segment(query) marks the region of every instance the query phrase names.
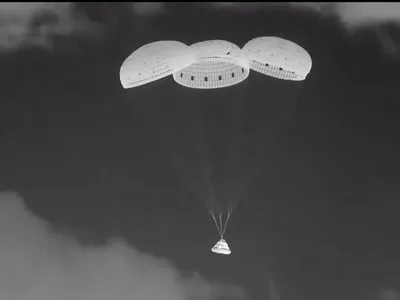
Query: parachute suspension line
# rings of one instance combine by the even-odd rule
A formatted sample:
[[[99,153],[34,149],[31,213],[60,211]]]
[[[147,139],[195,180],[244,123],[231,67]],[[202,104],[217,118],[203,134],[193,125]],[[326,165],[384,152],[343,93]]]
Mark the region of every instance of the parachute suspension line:
[[[223,239],[224,232],[223,231],[224,226],[223,225],[222,217],[222,213],[219,213],[218,216],[219,216],[220,232],[221,239]]]
[[[245,192],[247,188],[247,184],[243,184],[243,185],[236,197],[235,196],[233,201],[230,200],[229,202],[228,211],[228,215],[232,214],[232,213],[236,206],[238,202],[242,196]]]
[[[230,201],[229,204],[228,208],[227,217],[223,227],[222,228],[222,236],[224,236],[226,231],[227,227],[230,217],[232,214],[235,207],[235,205],[239,200],[243,194],[246,189],[247,188],[243,188],[241,192],[239,194],[235,199],[234,201]],[[221,220],[221,217],[220,218]]]
[[[219,218],[219,224],[217,221],[214,208],[211,204],[208,210],[213,219],[216,226],[219,234],[221,237],[222,239],[223,234],[223,230],[222,215],[220,214],[218,214]],[[206,172],[206,173],[208,189],[209,189],[209,195],[211,203],[213,203],[214,199],[214,190],[211,181],[211,175],[209,171]]]
[[[215,215],[214,213],[210,213],[213,219],[218,231],[218,232],[220,236],[224,235],[222,233],[222,231],[218,224],[217,219],[216,221]]]
[[[232,213],[232,210],[230,209],[229,208],[226,220],[224,226],[222,230],[222,236],[224,236],[226,231],[227,226],[229,221],[229,219]]]

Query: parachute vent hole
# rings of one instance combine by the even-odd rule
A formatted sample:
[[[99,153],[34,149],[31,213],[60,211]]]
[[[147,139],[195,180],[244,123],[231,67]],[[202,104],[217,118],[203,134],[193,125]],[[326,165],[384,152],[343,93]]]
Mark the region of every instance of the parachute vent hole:
[[[191,76],[191,80],[193,81],[194,80],[194,76]]]
[[[208,81],[208,77],[204,77],[204,81]]]
[[[269,64],[267,63],[264,65],[267,67],[269,67]]]
[[[180,77],[183,78],[183,73],[182,74],[181,72]]]
[[[218,79],[221,80],[222,80],[222,76],[219,76]]]
[[[279,70],[280,71],[284,70],[280,67]]]
[[[245,72],[244,68],[241,69],[242,73],[244,73]]]
[[[232,72],[231,77],[234,78],[235,76],[234,72],[233,74]]]
[[[230,55],[230,52],[227,52],[226,55]]]

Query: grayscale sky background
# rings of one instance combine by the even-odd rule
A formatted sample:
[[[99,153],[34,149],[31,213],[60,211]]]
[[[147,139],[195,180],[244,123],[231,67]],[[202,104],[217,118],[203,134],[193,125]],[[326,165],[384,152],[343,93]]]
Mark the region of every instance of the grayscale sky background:
[[[400,289],[399,228],[399,160],[400,32],[395,23],[400,17],[400,5],[396,3],[292,3],[277,5],[254,3],[70,3],[0,3],[0,189],[0,294],[4,300],[105,299],[177,300],[232,297],[258,299],[267,298],[266,281],[273,277],[283,300],[376,299],[384,288]],[[213,91],[198,91],[179,87],[170,77],[137,89],[123,90],[119,81],[119,68],[124,59],[139,46],[158,40],[178,40],[188,44],[210,39],[224,39],[241,46],[256,36],[277,36],[294,41],[309,51],[313,59],[313,69],[305,82],[284,82],[252,72],[246,81],[234,87]],[[193,146],[200,128],[207,132],[207,147],[213,148],[212,163],[224,169],[229,131],[241,132],[236,141],[244,149],[229,169],[228,186],[237,187],[246,178],[252,178],[229,224],[227,238],[233,252],[228,258],[209,252],[218,237],[212,221],[190,185],[194,183],[199,190],[205,184],[192,180],[203,165],[198,157],[199,149]],[[189,161],[182,169],[169,155],[169,146],[180,161]],[[106,242],[117,238],[122,242],[111,244]]]

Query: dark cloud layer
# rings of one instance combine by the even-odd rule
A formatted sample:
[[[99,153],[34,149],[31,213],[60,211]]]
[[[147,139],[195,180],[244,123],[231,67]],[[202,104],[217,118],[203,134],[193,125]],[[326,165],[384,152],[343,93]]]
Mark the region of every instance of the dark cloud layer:
[[[83,35],[87,37],[98,35],[102,27],[91,19],[90,13],[86,13],[79,9],[79,4],[72,2],[50,3],[45,2],[27,3],[16,2],[12,3],[0,3],[0,48],[4,51],[10,51],[21,47],[32,46],[49,47],[51,38],[55,36],[70,36]],[[326,15],[332,15],[337,16],[345,27],[351,30],[368,25],[390,21],[395,22],[400,19],[400,3],[371,3],[305,2],[296,3],[288,1],[285,5],[289,5],[299,9],[308,9]],[[145,16],[163,13],[167,4],[163,2],[131,2],[117,5],[128,7],[132,17]],[[218,9],[233,9],[243,12],[268,8],[273,4],[256,3],[215,2],[211,6]],[[393,41],[393,37],[379,29],[376,36],[388,52],[397,52],[397,41]],[[108,9],[103,13],[112,14],[112,10]],[[99,7],[104,4],[98,4]]]

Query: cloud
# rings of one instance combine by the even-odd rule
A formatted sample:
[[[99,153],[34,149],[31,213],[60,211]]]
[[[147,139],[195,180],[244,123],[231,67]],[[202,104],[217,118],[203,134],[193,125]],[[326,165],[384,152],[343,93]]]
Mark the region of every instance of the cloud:
[[[5,52],[9,52],[20,48],[29,46],[44,47],[51,47],[51,39],[55,36],[77,36],[96,37],[102,29],[100,24],[93,21],[78,7],[77,3],[71,2],[8,2],[0,3],[0,51]],[[159,14],[164,12],[164,2],[131,2],[132,13],[139,16]]]
[[[7,52],[26,46],[51,47],[52,36],[83,36],[90,37],[97,36],[102,29],[100,24],[93,21],[79,8],[77,3],[71,2],[5,2],[0,4],[0,51]],[[374,23],[379,23],[387,21],[400,21],[400,3],[392,2],[383,3],[331,2],[284,2],[280,3],[242,2],[210,2],[214,7],[220,9],[234,9],[244,12],[279,5],[289,5],[299,8],[310,9],[325,14],[336,15],[348,29],[353,29]],[[154,15],[164,13],[165,9],[165,2],[132,2],[124,4],[113,4],[117,5],[130,5],[133,16],[143,16]]]
[[[95,30],[95,23],[91,22],[84,14],[78,12],[75,8],[75,4],[70,2],[59,2],[55,3],[51,2],[26,2],[22,3],[18,2],[5,2],[0,4],[0,50],[4,52],[11,51],[24,46],[36,46],[47,47],[51,46],[50,41],[51,37],[57,36],[63,36],[89,34]]]
[[[348,25],[353,26],[358,26],[367,25],[371,23],[377,23],[389,21],[400,21],[400,3],[393,2],[379,3],[375,2],[365,3],[350,2],[348,3],[337,3],[335,7],[336,12],[343,22]]]
[[[351,36],[364,29],[369,30],[372,35],[378,42],[383,53],[389,57],[400,59],[400,29],[396,28],[392,30],[388,27],[388,23],[400,24],[400,3],[392,2],[296,2],[267,3],[259,2],[248,2],[244,3],[236,2],[211,2],[212,6],[217,9],[234,9],[239,12],[245,12],[263,9],[267,9],[273,6],[291,6],[297,9],[306,9],[327,16],[335,16]]]
[[[176,268],[166,259],[158,258],[129,246],[123,241],[115,241],[102,247],[86,246],[81,245],[75,239],[57,234],[52,227],[28,211],[22,200],[17,194],[4,192],[0,194],[0,299],[36,300],[111,300],[158,300],[217,299],[221,296],[230,296],[234,299],[244,299],[244,292],[239,288],[219,283],[211,284],[198,276],[182,277]]]
[[[378,298],[380,299],[378,300],[399,300],[400,298],[400,294],[396,291],[391,289],[387,289],[385,288],[381,290]]]
[[[275,4],[250,2],[246,3],[234,2],[213,2],[214,7],[219,8],[232,8],[242,10],[244,11],[264,8],[273,5],[289,5],[301,8],[312,9],[312,10],[321,12],[325,14],[336,14],[346,26],[355,27],[366,25],[372,23],[378,23],[388,21],[400,21],[400,3],[392,2],[381,3],[375,2],[366,3],[364,2],[288,2],[280,4]]]
[[[133,12],[137,15],[150,15],[159,14],[164,12],[164,2],[133,2],[132,5]]]

